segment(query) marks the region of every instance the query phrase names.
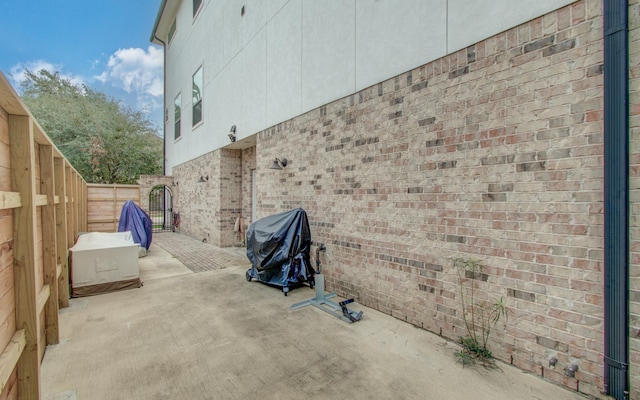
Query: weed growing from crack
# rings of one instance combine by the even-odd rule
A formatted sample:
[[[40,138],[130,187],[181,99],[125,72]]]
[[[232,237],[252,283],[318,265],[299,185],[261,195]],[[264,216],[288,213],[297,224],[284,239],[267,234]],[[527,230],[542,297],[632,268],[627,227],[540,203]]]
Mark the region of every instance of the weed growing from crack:
[[[479,362],[486,367],[494,365],[492,361],[492,354],[488,346],[489,339],[492,329],[502,317],[508,319],[507,309],[502,297],[498,300],[491,301],[480,301],[477,297],[477,277],[482,276],[482,266],[479,260],[467,258],[453,258],[453,266],[457,273],[460,292],[460,298],[462,309],[462,318],[468,335],[461,338],[462,350],[455,353],[457,360],[464,366],[473,365]]]

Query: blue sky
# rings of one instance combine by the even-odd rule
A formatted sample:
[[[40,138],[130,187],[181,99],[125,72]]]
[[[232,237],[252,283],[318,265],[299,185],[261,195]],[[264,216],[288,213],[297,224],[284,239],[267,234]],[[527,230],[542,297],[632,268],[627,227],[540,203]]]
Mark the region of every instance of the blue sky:
[[[163,48],[152,44],[149,40],[161,0],[37,0],[26,1],[10,0],[3,1],[0,13],[0,70],[11,82],[17,91],[25,68],[34,71],[45,69],[59,72],[64,77],[86,85],[95,90],[103,92],[137,111],[144,111],[156,125],[161,135],[163,98]]]

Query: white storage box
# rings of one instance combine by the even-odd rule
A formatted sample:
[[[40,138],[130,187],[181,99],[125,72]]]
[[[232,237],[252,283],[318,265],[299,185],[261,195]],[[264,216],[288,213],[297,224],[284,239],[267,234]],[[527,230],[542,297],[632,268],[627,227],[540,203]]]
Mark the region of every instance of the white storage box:
[[[75,245],[70,249],[71,255],[71,271],[72,297],[79,297],[99,294],[122,289],[136,288],[142,286],[139,276],[138,260],[139,254],[139,244],[134,243],[131,232],[103,233],[99,232],[91,232],[80,235]]]

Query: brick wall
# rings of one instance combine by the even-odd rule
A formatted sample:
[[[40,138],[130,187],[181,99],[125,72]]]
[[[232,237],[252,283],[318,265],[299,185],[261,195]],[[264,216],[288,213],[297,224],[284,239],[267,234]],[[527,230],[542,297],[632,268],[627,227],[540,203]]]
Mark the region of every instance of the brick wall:
[[[257,171],[257,218],[301,206],[308,211],[314,241],[328,245],[324,263],[328,288],[405,321],[455,340],[466,334],[462,320],[458,278],[452,266],[451,257],[469,257],[483,261],[483,273],[464,278],[475,285],[482,300],[503,298],[510,311],[510,319],[492,332],[491,350],[498,358],[573,389],[599,397],[603,388],[602,187],[602,75],[603,67],[601,2],[594,0],[580,1],[452,54],[261,132],[256,147],[240,151],[221,149],[174,168],[175,181],[180,182],[175,209],[182,214],[182,232],[218,245],[239,245],[238,234],[232,231],[236,216],[245,216],[245,227],[250,224],[252,212],[252,170]],[[630,284],[631,314],[631,399],[640,399],[640,265],[638,228],[640,209],[640,89],[640,2],[630,0],[631,276]],[[274,157],[286,157],[290,164],[283,170],[267,169]],[[565,375],[562,370],[574,362],[579,368],[574,378]],[[558,358],[556,369],[549,368],[550,358]],[[197,183],[200,175],[209,175],[209,182]]]
[[[242,215],[245,219],[245,228],[244,232],[246,232],[246,228],[251,224],[253,215],[253,202],[252,198],[253,190],[253,172],[256,168],[256,146],[243,150],[242,155]]]
[[[219,238],[219,234],[213,230],[218,223],[215,218],[216,210],[220,208],[219,197],[219,188],[216,182],[220,175],[220,151],[215,151],[204,155],[184,164],[174,167],[172,173],[174,180],[178,182],[179,201],[175,203],[175,211],[180,213],[180,232],[209,243],[215,243]],[[200,182],[200,177],[208,177],[209,181]]]
[[[640,399],[640,232],[638,228],[640,224],[640,0],[629,0],[629,26],[630,102],[630,203],[630,219],[631,223],[630,234],[630,339],[630,371],[632,392],[631,399]]]
[[[234,231],[235,220],[242,213],[242,193],[241,189],[242,181],[242,154],[240,150],[219,149],[173,168],[173,177],[178,184],[174,201],[174,211],[181,214],[180,232],[201,240],[223,247],[239,245],[238,235]],[[204,182],[200,181],[201,176],[208,180]]]
[[[578,2],[435,61],[261,132],[257,141],[258,217],[302,206],[308,212],[314,241],[327,244],[325,267],[329,289],[415,325],[453,339],[466,335],[462,325],[459,287],[450,257],[470,257],[482,260],[485,271],[474,278],[481,299],[504,299],[511,313],[507,324],[494,329],[491,349],[498,358],[573,389],[598,396],[603,387],[602,187],[603,71],[601,2],[590,0]],[[274,156],[290,159],[284,171],[266,169]],[[562,372],[572,362],[580,368],[573,379]],[[635,340],[634,367],[638,367],[638,344]],[[559,359],[555,369],[548,368],[551,357]],[[633,271],[638,278],[637,244]],[[637,176],[638,146],[636,141],[634,161]],[[637,0],[632,5],[637,25]],[[637,326],[637,295],[634,320]]]
[[[221,172],[219,189],[220,191],[220,208],[217,212],[217,218],[219,222],[217,229],[220,233],[220,240],[216,244],[223,247],[234,246],[239,245],[242,241],[242,237],[239,237],[234,231],[236,220],[242,213],[242,186],[243,182],[242,177],[242,150],[235,150],[221,149],[222,155],[220,169]]]

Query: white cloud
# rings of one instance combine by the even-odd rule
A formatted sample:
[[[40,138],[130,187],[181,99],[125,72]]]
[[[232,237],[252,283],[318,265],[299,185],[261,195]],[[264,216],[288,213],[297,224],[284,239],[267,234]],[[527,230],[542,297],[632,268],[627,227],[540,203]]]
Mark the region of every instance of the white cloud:
[[[163,68],[164,64],[163,49],[159,47],[149,46],[147,50],[140,48],[134,48],[120,49],[110,56],[105,70],[99,75],[93,77],[103,83],[125,91],[126,93],[135,97],[136,106],[134,108],[142,111],[150,116],[159,112],[160,117],[158,124],[162,123],[162,116],[164,85]]]
[[[28,70],[33,73],[37,73],[42,70],[45,70],[51,73],[59,72],[61,78],[68,80],[73,84],[77,86],[81,86],[85,83],[85,79],[80,76],[62,72],[62,65],[53,64],[43,60],[39,60],[17,64],[10,69],[10,77],[15,88],[19,88],[26,79],[25,71]]]
[[[163,49],[153,46],[149,46],[147,51],[140,48],[136,48],[120,49],[110,56],[108,61],[106,70],[95,78],[103,83],[109,83],[114,86],[122,89],[128,93],[137,95],[140,98],[162,98],[163,94]]]
[[[164,60],[162,47],[149,46],[147,50],[140,48],[133,48],[121,49],[112,54],[105,65],[98,59],[89,61],[91,70],[98,70],[103,65],[104,71],[98,75],[85,78],[79,75],[73,75],[63,71],[63,65],[41,60],[17,64],[10,69],[9,77],[17,91],[21,87],[21,83],[25,81],[25,70],[37,72],[43,69],[52,73],[57,72],[63,78],[78,86],[85,84],[90,88],[99,82],[105,87],[98,88],[119,99],[133,109],[142,111],[150,117],[158,118],[157,124],[161,124],[162,120],[163,96],[164,86],[163,68]],[[111,86],[113,90],[108,90],[106,86]]]

